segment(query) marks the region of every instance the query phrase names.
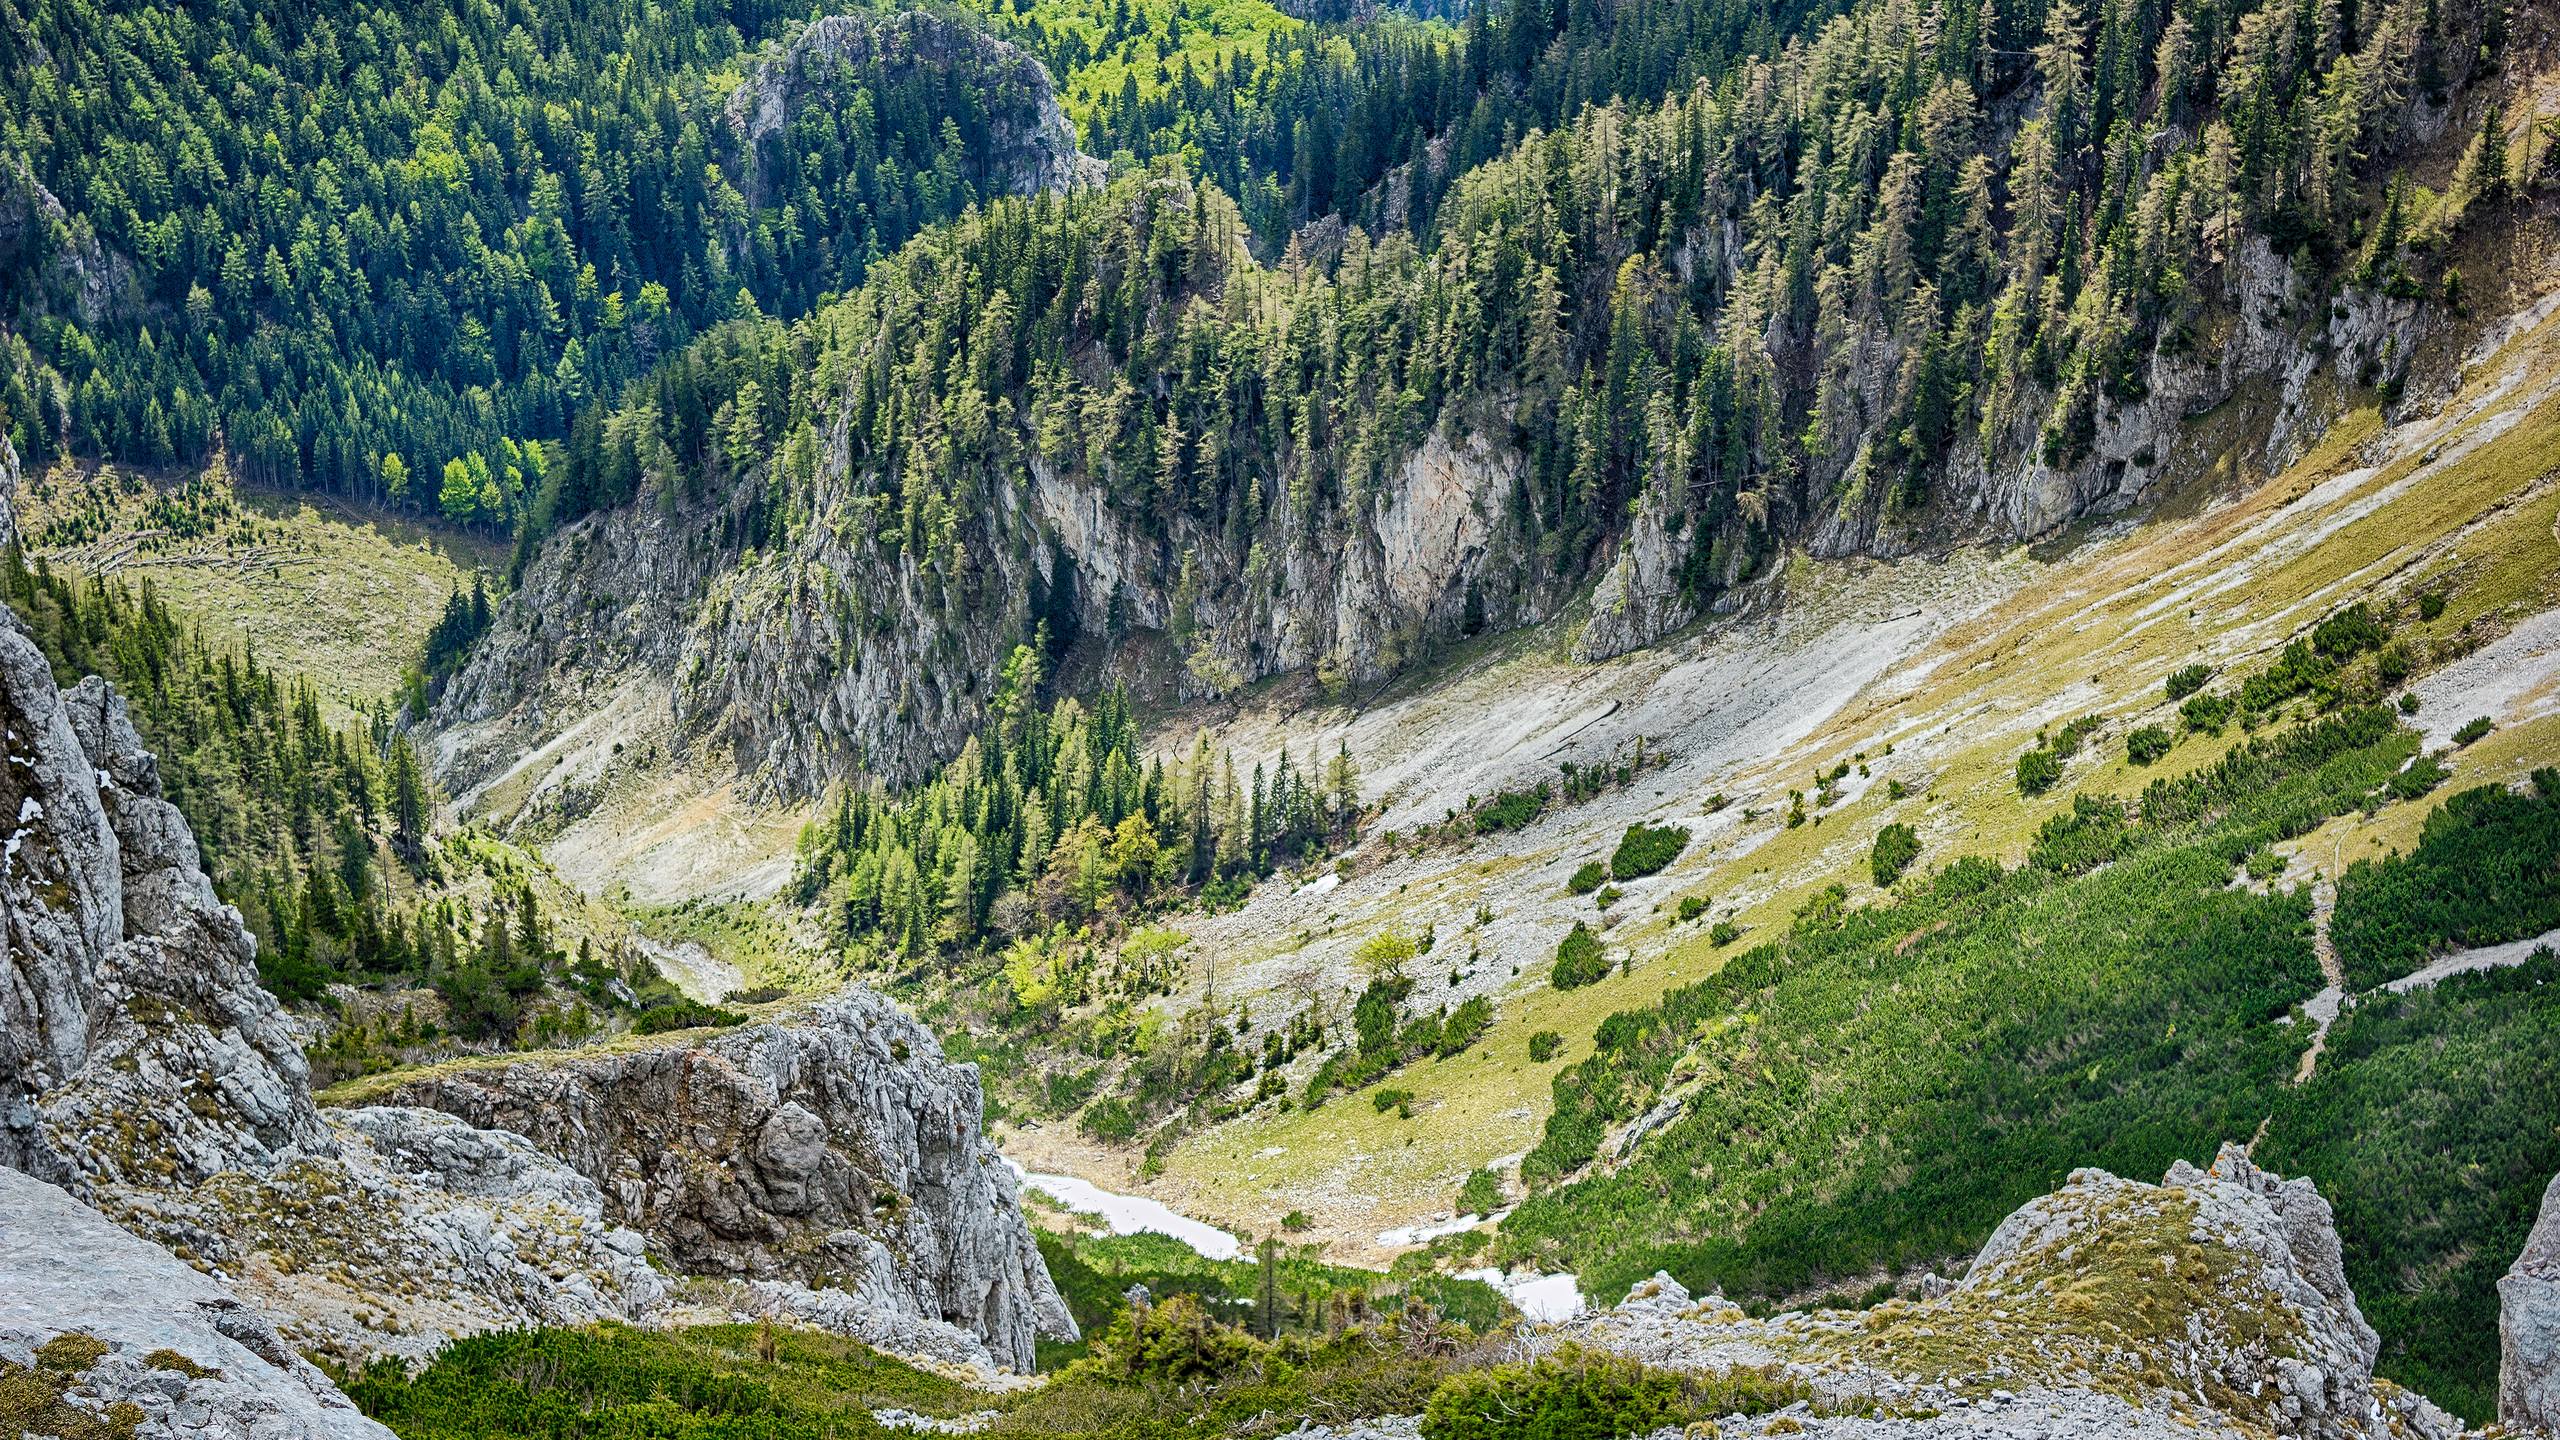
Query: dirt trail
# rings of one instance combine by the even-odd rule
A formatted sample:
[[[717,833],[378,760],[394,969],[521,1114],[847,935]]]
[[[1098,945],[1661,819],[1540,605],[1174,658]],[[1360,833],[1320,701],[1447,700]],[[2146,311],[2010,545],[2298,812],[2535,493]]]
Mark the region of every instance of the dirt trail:
[[[2330,931],[2336,903],[2336,886],[2323,879],[2312,888],[2313,945],[2327,986],[2303,1006],[2305,1014],[2315,1026],[2311,1043],[2302,1056],[2293,1082],[2298,1085],[2309,1082],[2325,1049],[2327,1033],[2346,1004],[2346,978]]]

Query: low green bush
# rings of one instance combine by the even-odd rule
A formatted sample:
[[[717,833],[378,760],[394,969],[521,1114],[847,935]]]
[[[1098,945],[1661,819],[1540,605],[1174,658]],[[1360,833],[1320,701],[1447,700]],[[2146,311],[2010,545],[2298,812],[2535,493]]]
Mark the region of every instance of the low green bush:
[[[2405,801],[2421,798],[2434,791],[2452,772],[2432,755],[2422,755],[2415,758],[2389,781],[2387,787],[2394,798]]]
[[[2456,746],[2467,746],[2488,735],[2494,726],[2488,716],[2480,716],[2466,723],[2453,733],[2452,740]]]
[[[2340,661],[2366,650],[2380,648],[2390,635],[2388,629],[2364,602],[2356,602],[2329,616],[2313,629],[2311,640],[2313,649],[2327,660]]]
[[[1238,1328],[1220,1323],[1193,1296],[1177,1294],[1148,1305],[1144,1310],[1124,1309],[1110,1327],[1094,1339],[1086,1356],[1068,1372],[1121,1381],[1185,1382],[1228,1378],[1265,1355],[1268,1346]]]
[[[2127,809],[2123,801],[2109,796],[2094,796],[2084,792],[2073,796],[2071,810],[2049,817],[2040,828],[2027,856],[2029,866],[2064,874],[2079,874],[2117,858],[2131,841]]]
[[[2195,733],[2218,734],[2230,718],[2234,707],[2232,699],[2219,693],[2205,692],[2190,697],[2180,706],[2179,717],[2188,730]]]
[[[1493,1019],[1493,1005],[1488,997],[1480,995],[1471,997],[1452,1009],[1443,1024],[1435,1054],[1443,1058],[1454,1056],[1471,1047],[1489,1029]]]
[[[1625,881],[1658,873],[1679,857],[1690,838],[1688,830],[1677,826],[1654,827],[1636,823],[1626,830],[1610,859],[1609,870],[1614,879]]]
[[[2167,677],[2165,684],[2166,698],[2172,701],[2182,700],[2200,690],[2213,674],[2211,667],[2201,663],[2195,663],[2181,668]]]
[[[1528,1056],[1533,1063],[1543,1063],[1553,1058],[1561,1050],[1562,1038],[1559,1033],[1551,1030],[1542,1030],[1531,1034],[1527,1044]]]
[[[1577,922],[1559,944],[1552,977],[1553,984],[1559,989],[1575,989],[1605,978],[1610,968],[1599,939],[1582,923]]]
[[[1607,878],[1607,871],[1600,861],[1587,861],[1576,870],[1567,882],[1567,892],[1574,895],[1587,895],[1598,889]]]
[[[2155,726],[2144,726],[2131,731],[2127,737],[2127,751],[2129,760],[2136,765],[2149,765],[2166,756],[2173,746],[2173,737],[2166,728]]]
[[[685,999],[680,999],[641,1012],[633,1024],[638,1034],[651,1035],[692,1028],[736,1026],[747,1018],[741,1013]]]
[[[1878,832],[1870,856],[1872,878],[1879,888],[1890,888],[1920,855],[1921,847],[1915,829],[1908,824],[1894,823],[1885,826]]]
[[[1423,1440],[1611,1440],[1720,1415],[1769,1413],[1808,1397],[1803,1386],[1771,1374],[1742,1369],[1706,1376],[1652,1369],[1635,1360],[1569,1344],[1532,1361],[1463,1372],[1443,1381],[1424,1409],[1421,1425]]]
[[[2015,784],[2021,795],[2030,797],[2040,795],[2053,788],[2062,777],[2062,758],[2046,746],[2040,745],[2022,753],[2017,760],[2015,770]]]
[[[1137,1118],[1124,1098],[1117,1096],[1108,1096],[1087,1105],[1079,1119],[1079,1128],[1091,1138],[1112,1143],[1124,1143],[1133,1139],[1137,1131]]]
[[[1528,825],[1543,813],[1551,797],[1551,787],[1543,781],[1529,791],[1503,791],[1475,812],[1473,824],[1479,834],[1489,834]]]

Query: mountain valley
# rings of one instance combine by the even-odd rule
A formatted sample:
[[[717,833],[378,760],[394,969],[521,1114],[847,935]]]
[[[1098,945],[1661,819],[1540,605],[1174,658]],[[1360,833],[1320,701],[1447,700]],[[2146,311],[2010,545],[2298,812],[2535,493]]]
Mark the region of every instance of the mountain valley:
[[[0,1436],[521,1436],[1216,1435],[1331,1440],[1813,1435],[2426,1437],[2560,1433],[2560,70],[2560,14],[2533,0],[2175,0],[1283,7],[1247,0],[1012,0],[929,10],[431,4],[418,13],[0,0],[0,810]]]

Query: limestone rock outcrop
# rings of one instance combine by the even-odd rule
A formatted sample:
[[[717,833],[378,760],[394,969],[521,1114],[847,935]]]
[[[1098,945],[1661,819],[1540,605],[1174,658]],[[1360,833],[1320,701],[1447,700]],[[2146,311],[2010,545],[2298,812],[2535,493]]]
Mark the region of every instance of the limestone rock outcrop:
[[[1623,1304],[1553,1333],[1695,1372],[1773,1366],[1807,1386],[1813,1403],[1769,1416],[1724,1419],[1722,1435],[1798,1434],[1845,1437],[2276,1435],[2316,1440],[2449,1440],[2464,1428],[2431,1402],[2372,1374],[2378,1343],[2346,1281],[2331,1208],[2307,1179],[2284,1180],[2258,1169],[2238,1146],[2225,1146],[2208,1170],[2179,1162],[2156,1187],[2084,1168],[2058,1191],[2025,1204],[1995,1229],[1962,1280],[1923,1300],[1893,1299],[1866,1311],[1797,1312],[1756,1319],[1714,1294],[1693,1303],[1667,1275],[1641,1283]]]
[[[253,939],[204,874],[191,828],[163,794],[158,767],[113,689],[94,676],[65,691],[16,617],[0,610],[0,816],[9,826],[0,857],[0,1166],[56,1184],[269,1310],[292,1343],[359,1355],[386,1348],[421,1353],[443,1336],[496,1326],[644,1317],[665,1299],[637,1236],[606,1223],[595,1187],[511,1134],[477,1134],[446,1117],[383,1112],[325,1114],[315,1103],[293,1025],[258,982]]]
[[[982,1097],[975,1066],[946,1062],[930,1033],[878,993],[855,987],[786,1017],[711,1035],[678,1035],[652,1046],[523,1058],[470,1067],[440,1067],[396,1085],[385,1098],[453,1114],[470,1125],[514,1132],[573,1166],[602,1190],[611,1219],[637,1228],[672,1269],[840,1291],[880,1314],[882,1323],[944,1322],[979,1338],[998,1363],[1029,1369],[1037,1335],[1076,1335],[1020,1212],[1014,1180],[981,1134]]]
[[[1214,527],[1186,513],[1155,519],[1130,515],[1097,490],[1029,461],[1024,485],[999,489],[971,519],[969,599],[958,606],[932,565],[868,543],[871,500],[846,476],[822,469],[813,519],[786,545],[748,556],[722,549],[726,519],[639,504],[581,520],[547,543],[438,703],[428,734],[428,760],[450,792],[467,797],[503,774],[528,815],[627,760],[601,753],[619,738],[610,725],[584,724],[640,689],[664,698],[679,739],[736,768],[759,796],[809,796],[855,770],[896,783],[918,779],[976,729],[1008,651],[1039,624],[1103,639],[1174,629],[1183,552],[1197,560],[1188,620],[1199,643],[1137,681],[1190,696],[1300,670],[1363,684],[1397,672],[1435,637],[1532,623],[1558,611],[1572,586],[1524,537],[1524,457],[1483,434],[1445,429],[1424,437],[1346,527],[1321,544],[1272,545],[1246,568]],[[714,507],[751,500],[742,490]]]
[[[329,1150],[293,1030],[257,981],[252,940],[203,875],[190,828],[161,792],[156,763],[135,734],[121,700],[95,676],[64,693],[35,643],[11,615],[0,628],[0,822],[10,825],[0,856],[0,893],[9,939],[0,984],[0,1163],[82,1189],[99,1182],[188,1184],[229,1168],[263,1169],[287,1157]]]
[[[0,611],[0,806],[16,819],[0,849],[7,945],[0,957],[0,1163],[65,1188],[271,1313],[291,1344],[348,1354],[427,1352],[446,1337],[501,1326],[651,1318],[669,1299],[651,1256],[686,1272],[822,1287],[804,1302],[778,1291],[765,1299],[883,1343],[1029,1370],[1036,1334],[1075,1334],[1019,1209],[1013,1180],[984,1139],[976,1069],[946,1062],[929,1032],[876,993],[854,989],[778,1022],[629,1049],[514,1058],[411,1080],[384,1105],[324,1110],[316,1104],[292,1024],[257,981],[254,940],[204,876],[194,840],[116,693],[96,677],[62,692],[32,637]]]
[[[2555,1177],[2544,1193],[2538,1217],[2517,1260],[2499,1284],[2501,1307],[2500,1421],[2518,1431],[2560,1434],[2560,1177]]]
[[[119,1422],[138,1440],[201,1436],[211,1440],[390,1440],[391,1432],[360,1414],[335,1384],[293,1350],[267,1321],[232,1293],[49,1183],[0,1166],[0,1378],[15,1378],[8,1418],[36,1434],[71,1434],[82,1416],[103,1435]]]
[[[20,458],[11,439],[6,434],[0,434],[0,547],[18,543],[21,537],[15,507],[16,491],[23,477]]]

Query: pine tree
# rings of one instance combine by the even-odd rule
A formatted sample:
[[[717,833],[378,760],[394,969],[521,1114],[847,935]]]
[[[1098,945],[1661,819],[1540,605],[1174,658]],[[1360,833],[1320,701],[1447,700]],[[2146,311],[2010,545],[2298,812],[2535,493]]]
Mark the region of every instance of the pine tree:
[[[2477,199],[2493,204],[2505,201],[2512,194],[2512,174],[2504,97],[2492,84],[2472,155],[2468,178],[2472,195]]]

